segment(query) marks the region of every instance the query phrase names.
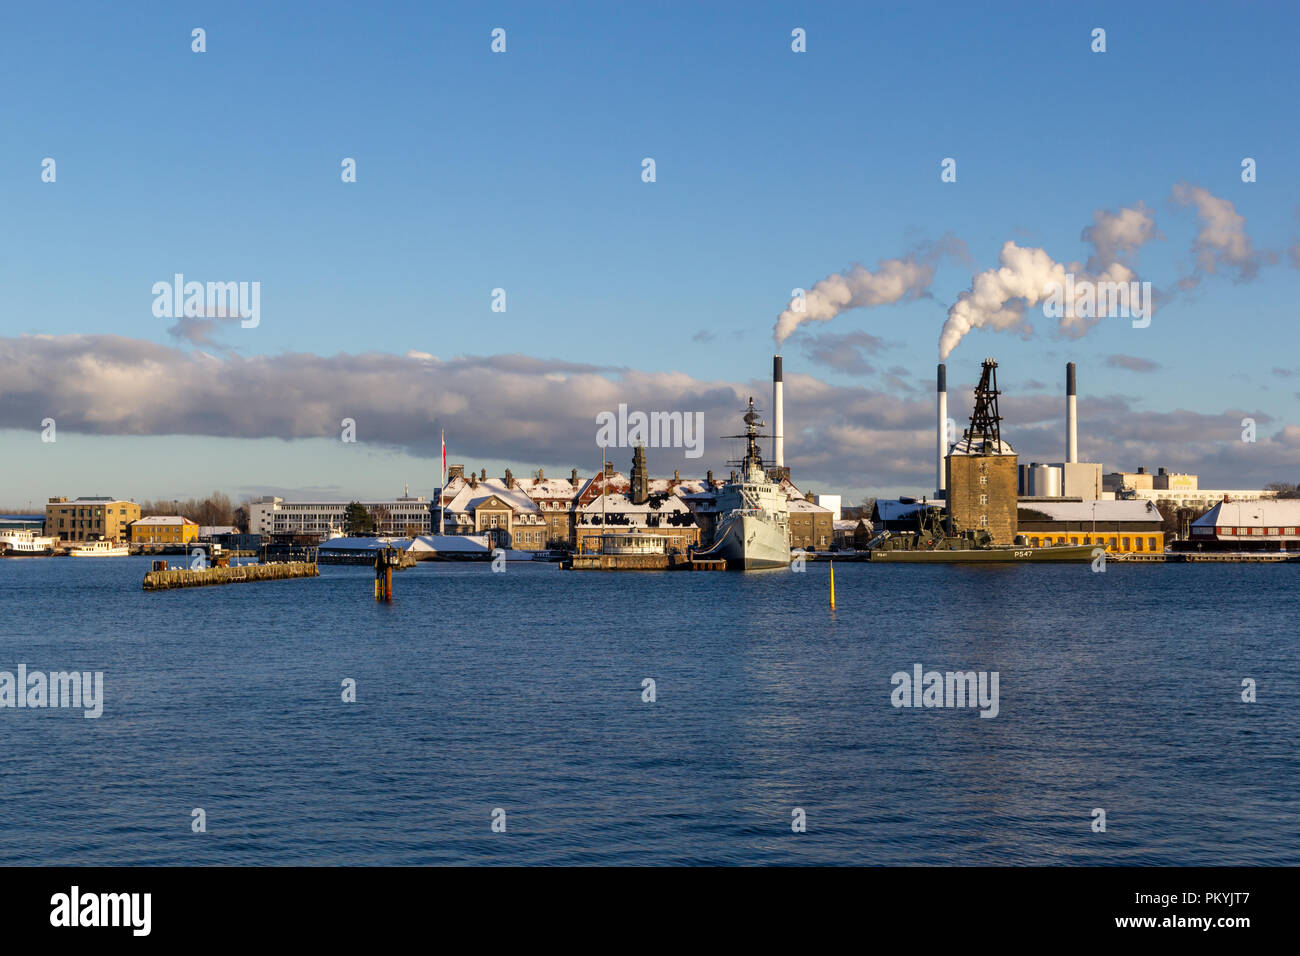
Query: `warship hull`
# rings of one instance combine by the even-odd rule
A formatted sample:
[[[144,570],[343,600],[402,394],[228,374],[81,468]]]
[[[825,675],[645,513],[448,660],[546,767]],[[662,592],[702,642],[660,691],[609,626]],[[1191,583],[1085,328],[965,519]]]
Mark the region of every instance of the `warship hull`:
[[[873,562],[915,563],[1034,563],[1091,562],[1098,545],[1081,545],[1081,546],[981,548],[955,549],[877,549],[869,552],[869,560]]]
[[[728,569],[752,570],[789,567],[791,560],[788,536],[784,529],[771,521],[751,515],[738,515],[725,524],[720,530],[714,543],[707,551],[696,554],[701,559],[726,559]]]

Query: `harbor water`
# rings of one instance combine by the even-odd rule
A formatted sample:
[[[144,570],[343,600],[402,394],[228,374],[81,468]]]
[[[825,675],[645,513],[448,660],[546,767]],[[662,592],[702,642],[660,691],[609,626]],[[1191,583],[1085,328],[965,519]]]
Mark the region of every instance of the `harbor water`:
[[[319,577],[148,593],[140,588],[149,558],[0,560],[0,671],[103,671],[103,716],[87,720],[80,709],[2,709],[0,861],[7,864],[1170,864],[1299,864],[1300,565],[1074,565],[964,566],[843,564],[835,568],[836,609],[828,608],[828,566],[810,562],[803,573],[566,572],[551,564],[423,564],[394,576],[394,602],[375,602],[370,568],[322,566]],[[927,670],[998,672],[999,709],[894,707],[892,674]],[[1255,682],[1255,702],[1242,702],[1245,679]],[[356,702],[343,702],[346,680],[355,680]],[[193,832],[198,808],[207,830]]]

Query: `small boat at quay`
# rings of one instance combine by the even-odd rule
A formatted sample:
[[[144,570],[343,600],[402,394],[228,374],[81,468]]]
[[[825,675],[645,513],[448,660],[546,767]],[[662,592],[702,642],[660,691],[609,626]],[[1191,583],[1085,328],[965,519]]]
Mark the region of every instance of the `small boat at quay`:
[[[87,541],[82,546],[74,548],[70,551],[72,557],[120,557],[129,555],[129,549],[127,545],[105,540]]]
[[[917,528],[912,531],[896,532],[884,531],[866,544],[870,562],[921,563],[1086,562],[1093,560],[1096,552],[1103,550],[1098,545],[1052,545],[1032,548],[1020,535],[1011,546],[995,545],[988,531],[962,530],[946,516],[942,508],[935,506],[917,510]]]
[[[53,537],[43,537],[30,530],[14,529],[0,532],[0,557],[43,557],[52,555],[54,541]]]

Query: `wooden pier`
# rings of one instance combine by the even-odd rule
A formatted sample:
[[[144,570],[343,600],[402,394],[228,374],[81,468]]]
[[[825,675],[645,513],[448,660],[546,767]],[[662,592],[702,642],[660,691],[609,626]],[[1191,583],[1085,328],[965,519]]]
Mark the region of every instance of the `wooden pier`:
[[[224,584],[312,577],[319,576],[318,565],[314,562],[290,562],[286,563],[247,565],[232,567],[212,567],[204,569],[182,569],[151,570],[144,575],[143,589],[147,591],[219,585]]]

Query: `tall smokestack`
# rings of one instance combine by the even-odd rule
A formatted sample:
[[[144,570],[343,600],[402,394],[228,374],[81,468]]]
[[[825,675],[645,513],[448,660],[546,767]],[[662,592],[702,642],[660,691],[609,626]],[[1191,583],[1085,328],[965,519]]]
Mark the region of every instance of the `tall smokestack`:
[[[773,367],[773,444],[774,462],[777,467],[784,467],[783,440],[784,435],[783,422],[783,380],[782,359],[781,355],[775,355]]]
[[[1067,416],[1066,461],[1070,463],[1078,462],[1077,451],[1077,406],[1076,383],[1076,368],[1075,363],[1069,362],[1066,369]]]
[[[947,413],[946,368],[945,364],[941,363],[937,365],[937,450],[936,485],[938,498],[946,498],[945,456],[947,452]]]

